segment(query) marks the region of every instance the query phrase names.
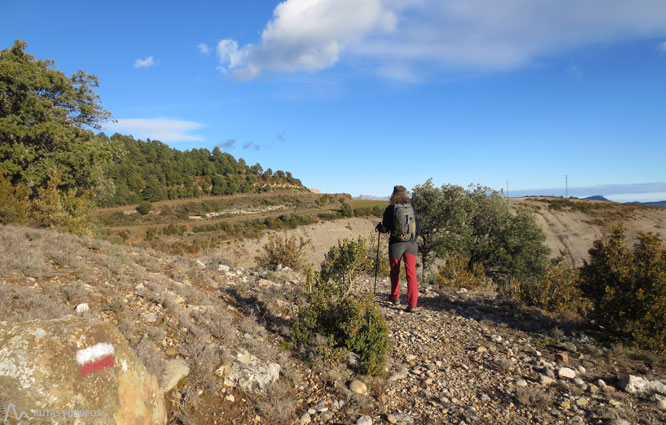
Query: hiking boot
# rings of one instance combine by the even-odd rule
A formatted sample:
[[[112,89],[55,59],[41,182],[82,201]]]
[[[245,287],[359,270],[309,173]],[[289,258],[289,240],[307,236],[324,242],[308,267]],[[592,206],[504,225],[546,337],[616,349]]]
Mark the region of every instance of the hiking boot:
[[[406,308],[406,312],[410,313],[415,312],[417,311],[417,307],[415,306],[410,305]]]
[[[390,295],[389,300],[392,304],[397,305],[399,304],[399,299],[400,298],[391,296]]]

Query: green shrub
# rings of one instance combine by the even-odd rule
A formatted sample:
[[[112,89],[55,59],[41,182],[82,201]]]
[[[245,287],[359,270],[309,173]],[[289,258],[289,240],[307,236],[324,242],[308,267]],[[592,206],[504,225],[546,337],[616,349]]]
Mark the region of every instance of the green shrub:
[[[139,204],[136,208],[136,211],[140,213],[142,215],[147,215],[152,209],[152,205],[149,201],[145,201],[140,203]]]
[[[339,284],[335,286],[345,295],[351,291],[353,283],[361,273],[373,270],[373,263],[371,258],[368,254],[366,239],[359,235],[357,240],[344,239],[343,241],[339,241],[337,246],[332,247],[325,256],[325,258],[321,265],[321,276],[322,280],[326,281],[333,280]]]
[[[335,361],[341,359],[343,354],[349,350],[359,355],[358,373],[375,375],[383,372],[389,345],[389,329],[381,310],[375,303],[373,295],[367,294],[358,296],[351,292],[351,284],[362,270],[366,270],[371,263],[367,254],[367,248],[364,238],[356,240],[344,240],[328,252],[320,273],[313,272],[312,267],[306,268],[306,282],[308,286],[307,300],[299,309],[299,313],[292,330],[292,341],[296,347],[309,349],[325,361]]]
[[[19,223],[25,223],[30,214],[31,206],[29,198],[29,191],[26,185],[20,184],[13,186],[9,180],[5,178],[2,169],[0,169],[0,224]]]
[[[342,201],[341,213],[343,217],[353,217],[354,215],[354,210],[351,206],[351,205],[344,201]]]
[[[175,235],[182,236],[185,232],[187,230],[185,226],[183,225],[176,225],[175,223],[171,223],[162,229],[163,234],[172,236]]]
[[[349,295],[340,297],[329,296],[324,292],[317,291],[311,298],[311,304],[300,309],[298,316],[293,327],[292,340],[295,346],[317,348],[317,354],[327,360],[339,360],[345,351],[355,352],[359,356],[358,373],[376,375],[383,372],[389,345],[389,328],[380,308],[374,303],[374,298],[370,293],[357,297]],[[317,340],[325,340],[326,344],[315,344]]]
[[[625,245],[625,236],[623,227],[618,226],[613,228],[608,239],[595,241],[590,253],[590,262],[581,267],[581,288],[592,304],[591,317],[612,332],[614,336],[639,346],[661,352],[666,352],[666,268],[666,246],[658,237],[650,233],[639,233],[639,240],[632,250]]]
[[[303,237],[298,237],[294,236],[290,237],[286,236],[285,237],[275,234],[269,236],[267,241],[263,248],[263,253],[255,258],[260,266],[276,271],[279,265],[286,266],[298,271],[303,265],[302,261],[304,249],[309,245],[310,241],[306,241]]]
[[[62,181],[62,171],[57,169],[50,171],[46,187],[37,188],[37,196],[32,202],[32,220],[40,227],[56,228],[80,235],[92,235],[93,231],[92,217],[94,213],[90,193],[86,191],[79,193],[74,189],[61,190],[58,188]]]

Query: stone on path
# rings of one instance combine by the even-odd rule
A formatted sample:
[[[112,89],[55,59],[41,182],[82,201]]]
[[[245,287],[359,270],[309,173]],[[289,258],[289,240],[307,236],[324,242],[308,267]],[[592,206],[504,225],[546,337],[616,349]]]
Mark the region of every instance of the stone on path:
[[[165,394],[177,386],[178,383],[189,374],[189,366],[183,359],[177,358],[167,362],[161,384],[161,389]]]
[[[76,306],[75,310],[78,315],[82,315],[86,313],[90,310],[89,305],[86,303],[81,303]]]
[[[367,394],[367,388],[366,384],[359,380],[354,380],[350,383],[349,387],[351,391],[357,394],[363,395]]]
[[[608,422],[608,425],[632,425],[627,420],[616,418],[617,419],[613,419]]]
[[[666,410],[666,396],[663,396],[658,394],[654,394],[653,397],[653,398],[657,403],[658,407],[662,410]]]
[[[558,375],[560,378],[575,379],[576,377],[576,372],[572,369],[567,367],[563,367],[558,370]]]
[[[540,378],[540,384],[545,386],[553,384],[555,381],[554,379],[549,377],[545,375],[541,375]]]
[[[663,383],[655,380],[656,381],[650,381],[648,385],[648,390],[653,393],[657,393],[662,395],[666,395],[666,384]]]
[[[649,381],[646,379],[638,376],[632,375],[623,375],[619,381],[620,387],[630,394],[634,395],[638,395],[647,393],[649,389]]]
[[[360,417],[359,417],[357,421],[356,420],[356,425],[372,425],[372,419],[370,416],[364,415]]]

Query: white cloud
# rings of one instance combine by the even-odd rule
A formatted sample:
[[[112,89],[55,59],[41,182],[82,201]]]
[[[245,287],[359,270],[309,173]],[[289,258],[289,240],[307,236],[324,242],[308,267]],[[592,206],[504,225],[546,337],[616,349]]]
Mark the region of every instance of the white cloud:
[[[233,39],[222,40],[218,45],[221,68],[235,77],[249,79],[268,72],[315,71],[332,66],[344,55],[370,59],[381,75],[408,81],[415,76],[410,70],[414,65],[431,64],[449,68],[467,68],[485,70],[512,69],[526,64],[540,57],[566,49],[599,43],[660,36],[666,34],[666,2],[658,0],[484,0],[286,0],[277,6],[257,43],[240,46]]]
[[[658,44],[657,46],[657,50],[659,50],[661,52],[666,53],[666,41],[663,42]]]
[[[209,55],[211,52],[212,48],[205,43],[201,43],[197,45],[197,49],[203,54],[205,55]]]
[[[187,133],[201,128],[202,124],[197,122],[167,119],[163,118],[153,119],[131,118],[129,119],[119,119],[112,122],[108,122],[104,125],[104,129],[126,134],[128,133],[139,139],[152,138],[150,139],[166,142],[201,141],[205,139],[199,136],[187,134]]]
[[[150,56],[145,59],[137,59],[134,64],[135,69],[136,68],[148,68],[159,65],[159,60],[157,61],[154,60],[153,56]]]
[[[279,4],[273,12],[273,16],[263,31],[260,44],[249,44],[240,48],[235,40],[226,39],[219,42],[217,49],[223,69],[230,72],[237,78],[246,79],[255,77],[267,71],[271,72],[314,71],[332,66],[337,62],[342,52],[351,44],[357,42],[370,33],[381,33],[393,30],[397,19],[394,12],[383,6],[381,0],[288,0]]]

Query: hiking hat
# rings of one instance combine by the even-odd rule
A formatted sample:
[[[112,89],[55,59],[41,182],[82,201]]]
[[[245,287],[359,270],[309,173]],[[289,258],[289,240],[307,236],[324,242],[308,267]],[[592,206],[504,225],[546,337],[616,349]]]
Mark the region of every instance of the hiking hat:
[[[394,196],[401,197],[407,197],[407,193],[406,195],[407,189],[403,186],[399,185],[395,185],[393,190],[392,197]]]

